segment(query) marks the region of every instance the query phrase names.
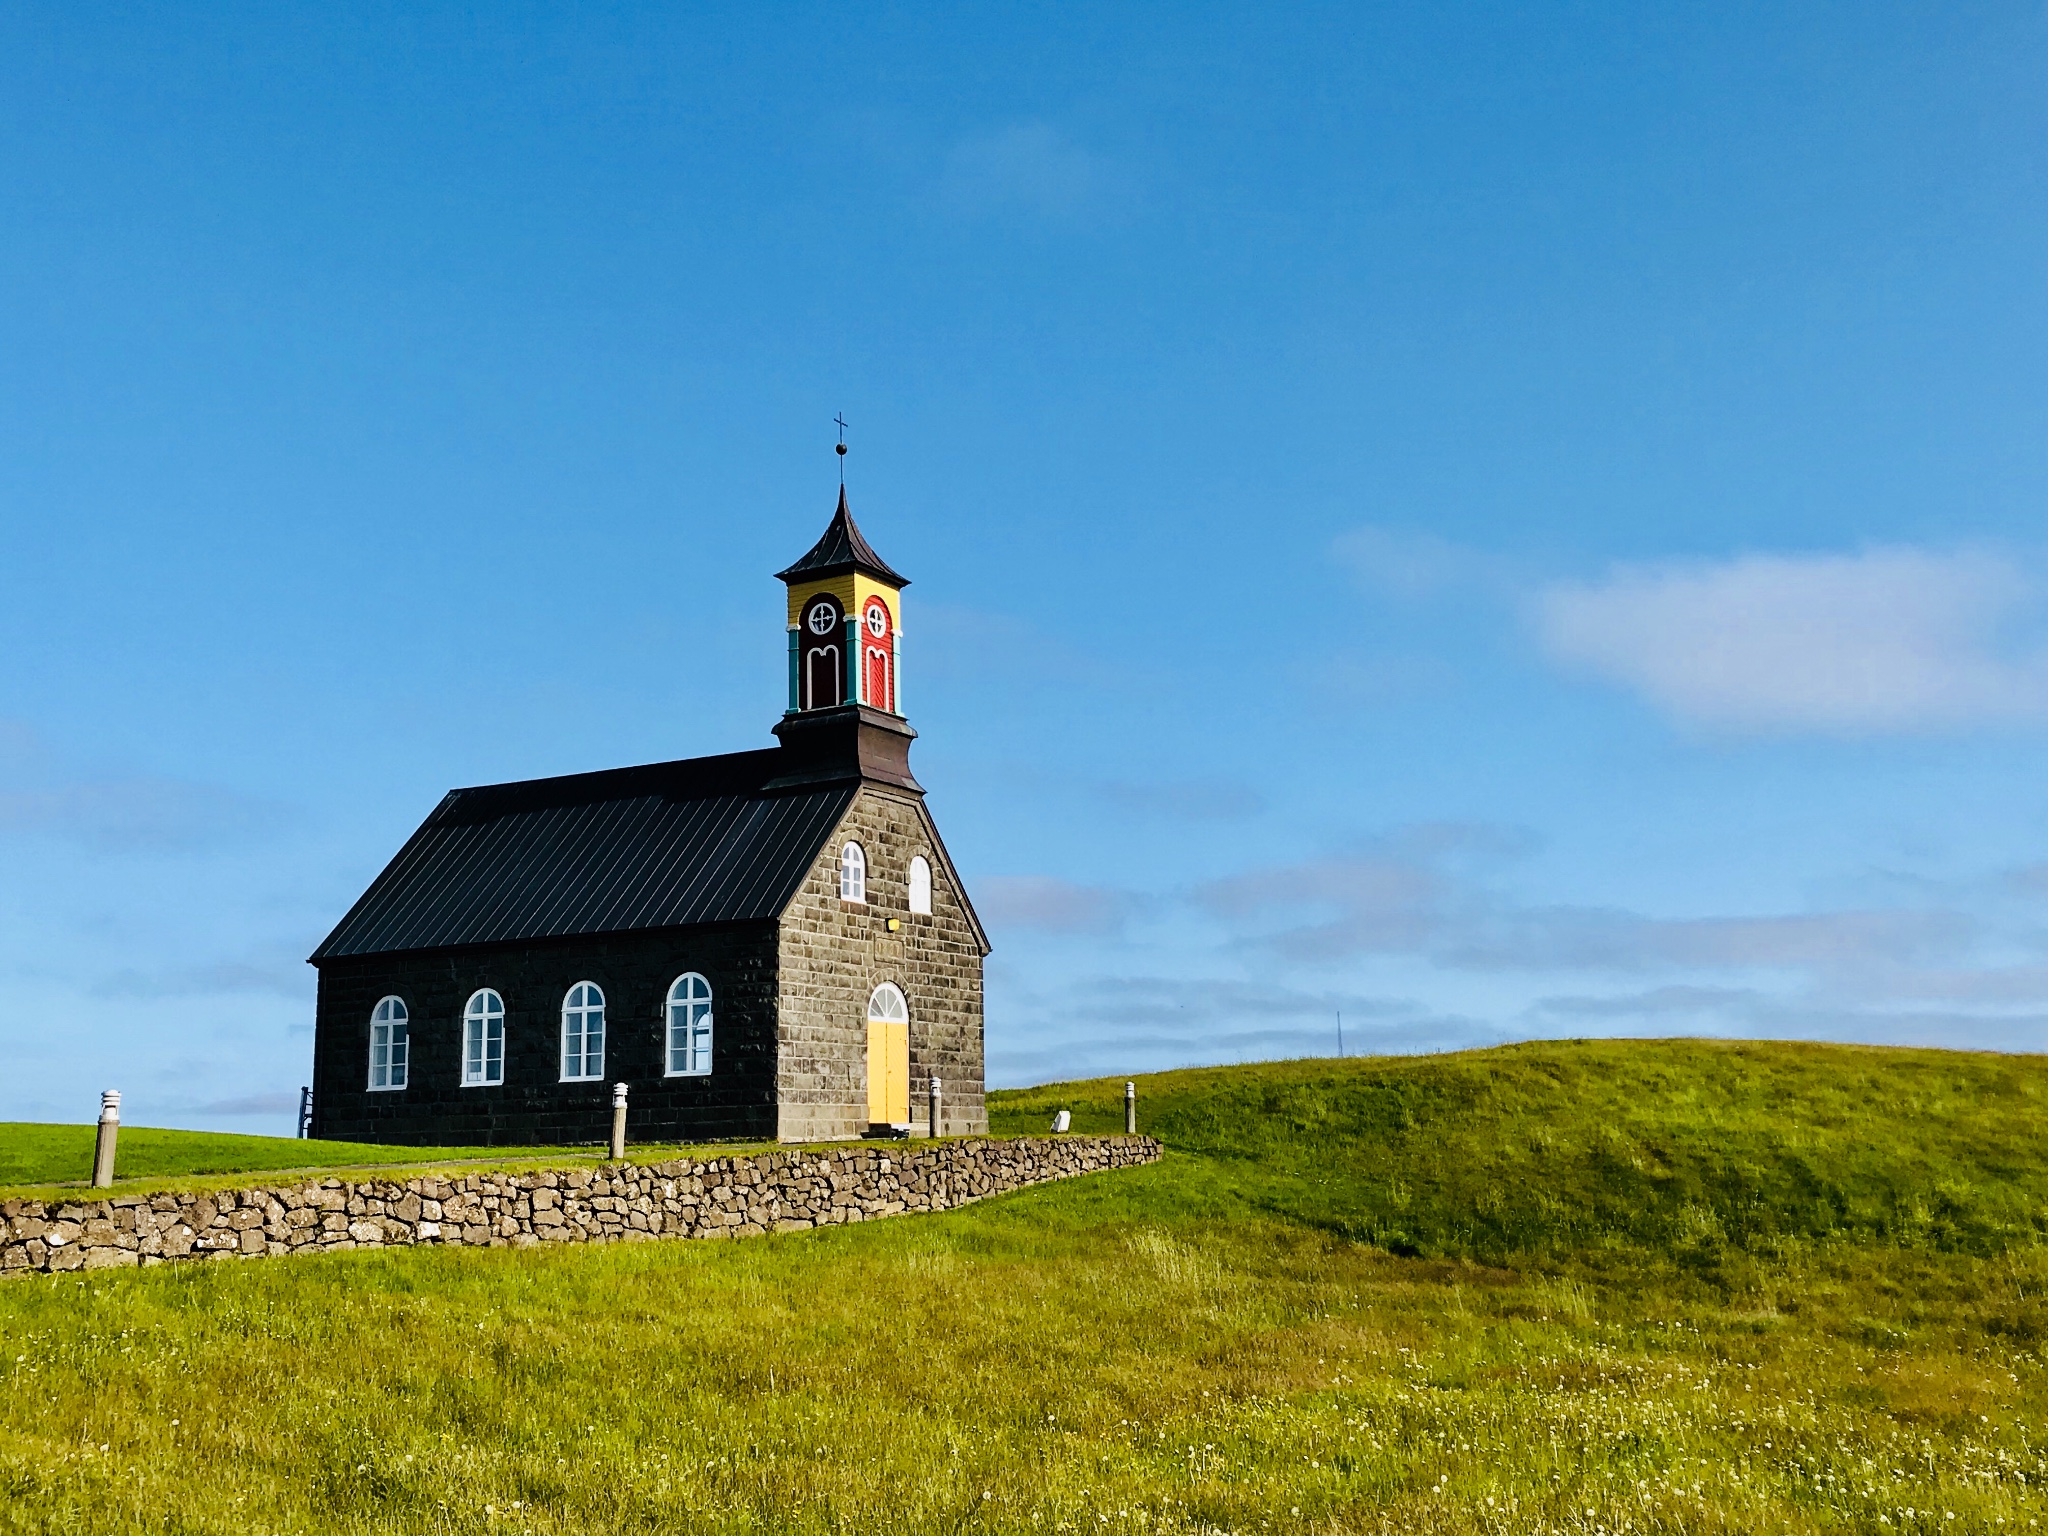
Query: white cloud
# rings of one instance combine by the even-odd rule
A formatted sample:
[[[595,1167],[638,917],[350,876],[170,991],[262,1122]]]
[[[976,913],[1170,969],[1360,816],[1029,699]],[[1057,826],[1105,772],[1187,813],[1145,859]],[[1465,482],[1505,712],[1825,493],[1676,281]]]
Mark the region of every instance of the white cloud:
[[[1904,732],[2048,716],[2048,654],[2039,632],[2045,608],[2042,585],[2014,561],[1986,552],[1939,553],[1909,548],[1884,548],[1846,555],[1748,556],[1722,562],[1619,568],[1602,582],[1556,584],[1538,595],[1535,615],[1542,642],[1553,658],[1634,688],[1664,711],[1688,723],[1736,731]]]
[[[945,192],[955,204],[970,211],[1013,209],[1048,218],[1069,217],[1098,199],[1107,181],[1103,162],[1047,123],[1027,120],[957,144],[948,155],[944,175]]]

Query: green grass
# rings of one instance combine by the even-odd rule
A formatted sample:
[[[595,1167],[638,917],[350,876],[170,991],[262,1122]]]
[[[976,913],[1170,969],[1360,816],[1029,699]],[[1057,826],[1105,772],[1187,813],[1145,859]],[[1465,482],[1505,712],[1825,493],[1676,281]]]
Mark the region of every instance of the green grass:
[[[1311,1061],[1185,1071],[1138,1080],[1145,1129],[1228,1170],[1239,1195],[1276,1215],[1401,1255],[1454,1256],[1495,1263],[1564,1259],[1602,1271],[1710,1270],[1734,1255],[1787,1252],[1803,1243],[1857,1241],[1989,1256],[2048,1238],[2048,1062],[2040,1057],[1810,1045],[1608,1041],[1541,1044],[1395,1061]],[[1044,1130],[1056,1108],[1070,1108],[1076,1131],[1123,1128],[1122,1078],[1002,1094],[991,1113],[997,1131]]]
[[[1141,1078],[1145,1123],[1170,1145],[1161,1165],[1027,1192],[951,1214],[735,1243],[514,1251],[398,1251],[0,1282],[0,1531],[871,1531],[1974,1532],[2036,1529],[2044,1510],[2048,1265],[2042,1144],[2048,1063],[2035,1058],[1680,1042],[1549,1045],[1400,1061],[1302,1062]],[[994,1096],[997,1131],[1038,1130],[1063,1105],[1083,1129],[1120,1125],[1120,1080]]]
[[[605,1156],[608,1149],[597,1145],[554,1147],[414,1147],[131,1127],[120,1131],[114,1195],[234,1186],[266,1173],[311,1174],[361,1168],[482,1170],[525,1169],[589,1162]],[[89,1188],[95,1126],[0,1123],[0,1198],[35,1198],[47,1201],[97,1198]],[[772,1144],[752,1143],[697,1146],[632,1144],[628,1158],[646,1163],[684,1154],[696,1156],[760,1152]]]
[[[155,1183],[194,1176],[469,1159],[493,1155],[488,1148],[420,1148],[124,1126],[119,1135],[117,1164],[118,1184]],[[0,1123],[0,1189],[83,1183],[90,1180],[96,1131],[92,1124],[74,1125]],[[535,1155],[544,1155],[550,1149],[534,1149]]]

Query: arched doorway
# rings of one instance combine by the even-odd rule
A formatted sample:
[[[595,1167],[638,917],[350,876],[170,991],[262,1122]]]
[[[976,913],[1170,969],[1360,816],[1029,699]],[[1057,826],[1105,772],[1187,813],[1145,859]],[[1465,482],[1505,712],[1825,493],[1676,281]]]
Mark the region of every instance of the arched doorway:
[[[908,1011],[903,992],[893,984],[885,983],[875,988],[868,1002],[867,1015],[868,1112],[870,1124],[909,1125],[909,1095]]]
[[[829,594],[819,593],[806,602],[800,622],[803,657],[803,709],[833,708],[845,701],[845,674],[843,656],[843,615],[838,601]]]

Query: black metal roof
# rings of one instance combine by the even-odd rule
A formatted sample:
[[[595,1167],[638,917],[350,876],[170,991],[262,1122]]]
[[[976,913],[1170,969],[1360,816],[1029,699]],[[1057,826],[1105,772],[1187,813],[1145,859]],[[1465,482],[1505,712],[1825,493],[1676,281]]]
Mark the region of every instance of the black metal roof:
[[[823,536],[799,561],[776,575],[786,582],[825,577],[860,571],[900,587],[908,586],[909,581],[886,564],[872,549],[853,520],[842,484],[836,512]]]
[[[860,790],[859,778],[781,788],[772,783],[791,766],[786,750],[772,749],[451,791],[312,956],[313,963],[345,956],[776,917],[793,897],[821,848]]]

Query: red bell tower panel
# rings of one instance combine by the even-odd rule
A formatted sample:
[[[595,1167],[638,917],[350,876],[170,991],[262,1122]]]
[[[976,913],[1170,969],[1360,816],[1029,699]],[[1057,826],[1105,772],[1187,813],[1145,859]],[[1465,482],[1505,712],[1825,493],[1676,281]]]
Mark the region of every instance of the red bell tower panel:
[[[864,606],[860,637],[863,661],[863,701],[872,707],[895,714],[894,638],[892,617],[886,604],[878,597],[870,596]]]

